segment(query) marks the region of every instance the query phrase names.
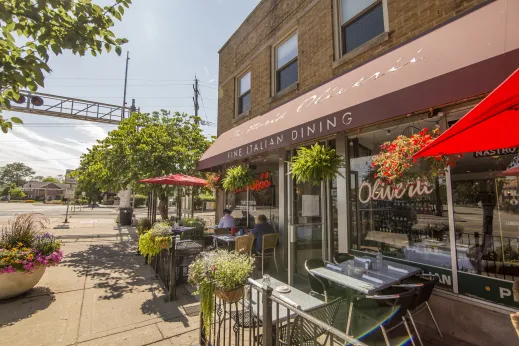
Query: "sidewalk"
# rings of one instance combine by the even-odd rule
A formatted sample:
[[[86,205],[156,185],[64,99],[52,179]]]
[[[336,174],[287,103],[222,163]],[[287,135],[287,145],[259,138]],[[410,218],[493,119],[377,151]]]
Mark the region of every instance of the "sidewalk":
[[[0,345],[171,345],[188,345],[198,343],[198,304],[192,295],[183,287],[178,288],[178,301],[166,303],[164,294],[152,271],[144,262],[143,257],[135,255],[137,234],[132,227],[118,229],[114,222],[116,214],[111,210],[96,210],[72,216],[68,229],[51,229],[62,241],[66,259],[57,267],[49,268],[36,288],[22,296],[0,302]]]

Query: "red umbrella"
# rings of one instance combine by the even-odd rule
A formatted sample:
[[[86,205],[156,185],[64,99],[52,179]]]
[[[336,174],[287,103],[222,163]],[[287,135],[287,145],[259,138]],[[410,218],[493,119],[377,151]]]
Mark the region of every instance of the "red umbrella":
[[[201,178],[180,174],[174,174],[160,177],[151,178],[140,180],[140,182],[158,184],[172,185],[189,186],[205,186],[207,183],[207,181]]]
[[[504,148],[519,147],[519,136],[517,132],[519,125],[519,68],[493,91],[487,97],[451,127],[432,142],[413,156],[416,158],[430,156],[447,155]]]
[[[514,167],[500,173],[499,175],[502,176],[519,176],[519,166],[515,167]]]

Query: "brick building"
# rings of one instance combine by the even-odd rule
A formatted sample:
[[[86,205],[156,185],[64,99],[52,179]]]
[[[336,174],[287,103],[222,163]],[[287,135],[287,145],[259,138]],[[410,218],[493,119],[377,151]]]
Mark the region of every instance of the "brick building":
[[[231,165],[246,164],[257,177],[251,187],[218,194],[218,209],[230,208],[239,225],[251,227],[251,216],[265,213],[280,236],[278,254],[286,269],[280,276],[292,284],[306,275],[304,264],[307,259],[318,258],[330,261],[337,252],[364,256],[380,250],[386,259],[416,266],[440,278],[432,300],[441,330],[475,344],[507,345],[515,337],[508,314],[519,307],[514,297],[512,285],[519,277],[512,260],[519,256],[518,230],[519,216],[516,200],[503,193],[502,184],[517,190],[510,181],[501,181],[498,175],[513,161],[516,150],[505,150],[499,155],[466,155],[455,167],[417,194],[412,191],[420,182],[404,185],[404,194],[398,197],[388,192],[397,185],[385,188],[371,167],[371,158],[381,152],[380,145],[401,135],[411,136],[426,128],[446,129],[469,111],[519,66],[519,0],[262,0],[220,50],[218,125],[218,138],[200,160],[198,169],[223,173]],[[318,186],[297,183],[291,178],[286,161],[297,155],[298,149],[318,142],[332,147],[345,158],[346,166],[337,177]],[[430,169],[420,163],[415,169],[426,175]],[[424,318],[421,323],[431,325],[431,320]]]

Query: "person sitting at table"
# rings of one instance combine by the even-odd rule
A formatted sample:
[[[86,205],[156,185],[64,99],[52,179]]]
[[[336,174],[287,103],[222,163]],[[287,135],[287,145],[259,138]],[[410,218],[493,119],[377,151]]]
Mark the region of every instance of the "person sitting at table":
[[[267,218],[265,215],[261,214],[257,216],[257,220],[255,225],[254,228],[249,232],[256,238],[255,243],[256,243],[255,248],[256,253],[261,253],[262,249],[262,247],[263,235],[267,234],[274,233],[274,230],[272,226],[268,223],[267,222]]]
[[[228,209],[224,209],[223,214],[224,212],[224,214],[220,221],[218,225],[219,228],[231,228],[235,227],[235,220],[233,216],[231,215],[231,211]]]

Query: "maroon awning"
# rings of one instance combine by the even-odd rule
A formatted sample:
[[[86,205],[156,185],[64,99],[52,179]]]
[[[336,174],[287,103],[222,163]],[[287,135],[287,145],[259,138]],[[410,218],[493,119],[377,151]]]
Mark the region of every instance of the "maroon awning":
[[[490,92],[503,80],[519,66],[519,0],[497,0],[437,29],[356,68],[258,117],[251,119],[219,136],[215,142],[204,154],[198,164],[198,169],[203,170],[229,162],[236,161],[257,154],[288,146],[406,114],[447,104]]]

